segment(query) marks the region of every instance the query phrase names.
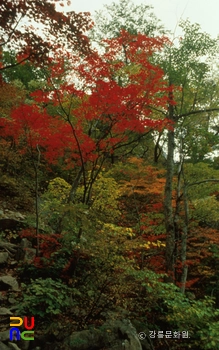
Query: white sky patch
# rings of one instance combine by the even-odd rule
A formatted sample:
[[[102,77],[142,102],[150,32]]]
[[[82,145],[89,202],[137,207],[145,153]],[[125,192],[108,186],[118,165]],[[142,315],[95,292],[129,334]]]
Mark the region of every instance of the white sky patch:
[[[132,0],[134,4],[138,5],[143,4],[148,5],[152,5],[154,8],[154,12],[158,19],[159,19],[163,22],[164,26],[176,35],[179,35],[177,31],[177,26],[178,22],[182,19],[184,20],[189,19],[193,23],[199,23],[203,31],[209,33],[212,37],[216,38],[219,34],[218,16],[219,10],[219,0],[147,0]],[[89,12],[93,14],[97,11],[102,9],[105,4],[110,5],[113,1],[111,0],[89,0],[91,1],[83,0],[71,0],[71,5],[64,8],[68,11],[83,12]],[[59,6],[56,8],[63,11],[63,7]],[[67,0],[63,0],[62,3],[67,5]],[[119,0],[116,0],[113,2],[117,2]]]

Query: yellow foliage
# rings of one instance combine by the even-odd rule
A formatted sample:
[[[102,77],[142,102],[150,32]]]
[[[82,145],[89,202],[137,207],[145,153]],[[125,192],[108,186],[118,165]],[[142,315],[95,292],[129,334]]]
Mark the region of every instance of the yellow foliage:
[[[146,243],[142,244],[139,245],[140,248],[150,249],[152,248],[156,248],[165,247],[166,245],[160,241],[158,240],[155,242],[147,241]]]
[[[91,199],[93,203],[90,210],[94,214],[103,222],[114,222],[116,218],[121,214],[118,208],[118,199],[120,195],[120,191],[117,182],[111,177],[104,177],[101,173],[93,186],[92,194]]]
[[[55,178],[49,182],[49,184],[47,194],[51,196],[52,198],[60,200],[60,202],[61,202],[65,201],[68,197],[69,193],[70,193],[71,185],[65,181],[65,180],[59,177],[57,177]]]
[[[106,234],[106,236],[126,237],[126,238],[129,237],[131,238],[134,237],[134,233],[132,229],[132,228],[125,227],[121,227],[114,224],[105,223],[101,231],[102,234]]]

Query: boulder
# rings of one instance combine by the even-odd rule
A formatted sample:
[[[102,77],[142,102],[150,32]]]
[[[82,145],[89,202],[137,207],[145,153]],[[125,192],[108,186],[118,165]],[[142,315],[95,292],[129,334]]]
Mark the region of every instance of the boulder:
[[[30,341],[25,341],[21,339],[17,344],[9,341],[9,328],[8,330],[1,332],[0,333],[0,350],[8,349],[21,350],[28,350],[30,346]],[[7,343],[7,345],[6,346],[3,342]],[[4,348],[2,344],[4,344],[5,347]]]
[[[17,247],[15,244],[10,243],[6,241],[0,241],[0,248],[4,250],[6,250],[6,251],[9,255],[10,257],[14,255],[16,253]]]
[[[1,231],[10,230],[19,230],[24,227],[25,227],[24,223],[19,220],[11,218],[3,218],[1,219],[0,220],[0,229]]]
[[[4,307],[0,307],[0,316],[7,315],[13,315],[13,313],[8,309]]]
[[[5,290],[12,289],[14,291],[19,291],[19,288],[17,280],[13,277],[9,275],[5,275],[7,276],[0,276],[0,290]]]
[[[0,231],[10,230],[14,231],[18,231],[26,227],[26,225],[24,221],[25,220],[25,216],[19,212],[6,209],[1,209],[0,212]]]
[[[92,329],[94,330],[84,330],[80,332],[75,332],[68,338],[66,343],[69,347],[68,346],[69,349],[80,350],[94,350],[98,348],[100,349],[103,347],[104,341],[103,335],[101,331],[96,329]]]
[[[19,348],[17,344],[13,343],[8,343],[8,349],[13,350],[21,350],[21,349],[20,346]]]
[[[1,331],[0,334],[0,341],[2,342],[9,341],[9,329],[5,331]],[[9,319],[8,317],[8,321],[9,323]],[[1,350],[1,346],[0,348]]]
[[[0,264],[4,264],[7,263],[9,256],[8,252],[0,252]]]
[[[111,319],[113,320],[108,320],[98,329],[94,329],[84,330],[80,332],[75,332],[70,335],[67,339],[65,343],[67,349],[82,350],[90,350],[101,349],[103,348],[107,350],[142,350],[142,346],[137,334],[136,330],[132,324],[129,319]],[[149,345],[146,349],[150,349]]]
[[[25,248],[25,252],[24,261],[29,262],[33,261],[36,256],[36,249],[34,248]]]
[[[21,242],[20,244],[21,248],[25,249],[28,248],[32,248],[32,244],[27,238],[23,238],[22,237]]]
[[[13,211],[8,209],[2,209],[4,210],[0,210],[0,218],[2,219],[6,218],[9,219],[13,219],[22,221],[25,220],[25,215],[24,215],[17,211]]]
[[[0,349],[3,350],[10,350],[10,348],[2,342],[0,340]]]

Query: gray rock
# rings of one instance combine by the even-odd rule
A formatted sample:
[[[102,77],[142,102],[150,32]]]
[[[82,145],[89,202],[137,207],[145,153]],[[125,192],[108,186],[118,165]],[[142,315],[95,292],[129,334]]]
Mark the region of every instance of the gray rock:
[[[30,341],[20,341],[19,345],[21,349],[22,350],[28,350],[30,346]]]
[[[9,275],[7,276],[0,276],[0,288],[1,290],[1,285],[5,285],[7,286],[14,291],[19,291],[19,288],[17,280],[13,277]]]
[[[3,218],[7,218],[21,220],[25,220],[25,215],[24,215],[19,212],[12,211],[8,209],[5,209],[3,214],[1,215]]]
[[[28,248],[32,248],[32,243],[26,238],[22,238],[20,246],[22,246],[20,247],[24,249]]]
[[[9,341],[9,328],[8,330],[0,332],[0,341]],[[0,348],[1,350],[1,346]]]
[[[12,315],[12,312],[8,309],[4,307],[0,307],[0,315]]]
[[[0,349],[3,350],[9,350],[10,348],[6,345],[0,341]]]
[[[122,350],[120,349],[129,350],[143,350],[137,334],[136,330],[128,319],[112,319],[107,321],[98,329],[94,329],[84,330],[80,332],[75,332],[66,340],[66,344],[70,349],[79,350],[90,350],[100,348],[104,348],[107,350]]]
[[[120,331],[124,337],[129,339],[125,339],[125,350],[142,350],[142,348],[141,344],[137,335],[136,329],[135,329],[130,321],[131,320],[126,319],[122,320],[117,320],[115,323],[115,324]],[[112,328],[113,326],[114,321],[110,321],[110,323],[112,324]]]
[[[21,350],[20,346],[19,348],[15,343],[8,343],[8,349],[17,350]]]
[[[9,297],[8,300],[9,303],[12,304],[17,304],[17,300],[15,298],[11,297]]]
[[[24,261],[29,262],[27,261],[32,261],[36,256],[36,249],[32,248],[26,248],[25,250],[25,254]]]
[[[0,219],[0,230],[4,231],[7,230],[17,230],[21,227],[22,227],[23,224],[24,223],[19,220],[12,218],[4,218]]]
[[[9,257],[9,256],[8,252],[0,252],[0,264],[2,264],[6,263]]]
[[[97,348],[102,348],[103,342],[103,341],[100,330],[95,329],[93,330],[84,330],[80,332],[74,332],[69,338],[66,343],[71,348],[69,349],[80,350],[88,350],[90,345],[90,350]]]
[[[1,240],[0,243],[0,248],[7,251],[5,252],[8,252],[9,256],[13,256],[16,253],[17,247],[15,244],[12,244],[8,242],[4,241]]]

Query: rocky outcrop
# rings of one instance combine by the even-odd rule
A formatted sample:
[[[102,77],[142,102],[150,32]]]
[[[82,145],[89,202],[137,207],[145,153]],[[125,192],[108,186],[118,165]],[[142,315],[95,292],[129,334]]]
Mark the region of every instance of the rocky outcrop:
[[[14,267],[17,267],[17,261],[22,260],[27,263],[35,258],[36,254],[36,249],[34,249],[32,243],[26,238],[20,238],[18,233],[18,239],[11,241],[8,238],[8,230],[16,231],[25,226],[25,217],[18,212],[6,209],[2,210],[0,205],[0,231],[5,231],[6,233],[4,240],[0,240],[0,268],[2,268],[0,278],[0,300],[1,304],[0,311],[0,350],[79,350],[152,350],[147,339],[141,342],[135,328],[125,313],[118,314],[110,311],[103,315],[105,322],[102,326],[75,332],[66,336],[62,331],[60,335],[55,336],[52,331],[40,336],[35,333],[34,341],[27,341],[21,340],[14,342],[9,342],[9,317],[13,315],[17,304],[16,296],[20,290],[16,275]]]
[[[9,257],[9,253],[7,252],[0,252],[0,265],[3,264],[7,263]]]
[[[65,338],[61,343],[55,339],[49,341],[49,333],[47,336],[47,340],[45,336],[37,338],[36,336],[34,342],[21,341],[14,343],[9,342],[9,330],[0,333],[0,350],[7,350],[11,349],[20,350],[72,350],[124,350],[152,350],[152,349],[146,337],[143,342],[139,340],[136,329],[128,319],[112,319],[106,321],[103,325],[98,328],[93,328],[72,333],[72,334]],[[9,314],[11,310],[5,309],[5,313]],[[12,344],[16,346],[14,348]]]
[[[19,291],[19,288],[17,280],[13,277],[9,275],[5,275],[7,276],[0,276],[0,290],[6,290],[11,289],[13,291]]]
[[[27,224],[25,222],[25,215],[24,215],[17,211],[6,209],[2,203],[0,203],[0,232],[4,232],[4,239],[0,239],[0,266],[9,263],[10,265],[10,260],[14,260],[18,261],[20,260],[24,260],[25,254],[25,250],[27,247],[27,261],[34,257],[34,252],[37,252],[32,250],[32,244],[25,238],[21,239],[19,236],[19,231],[22,229],[27,227]],[[7,239],[11,232],[13,239],[10,243]],[[28,256],[28,249],[30,249],[30,252]]]
[[[106,321],[100,328],[94,329],[84,330],[80,332],[75,332],[70,335],[65,341],[66,349],[79,350],[95,350],[99,349],[112,350],[143,350],[142,346],[137,334],[136,330],[132,324],[129,319],[112,319]],[[150,344],[144,339],[144,350],[151,350]],[[58,350],[58,347],[55,349]]]

